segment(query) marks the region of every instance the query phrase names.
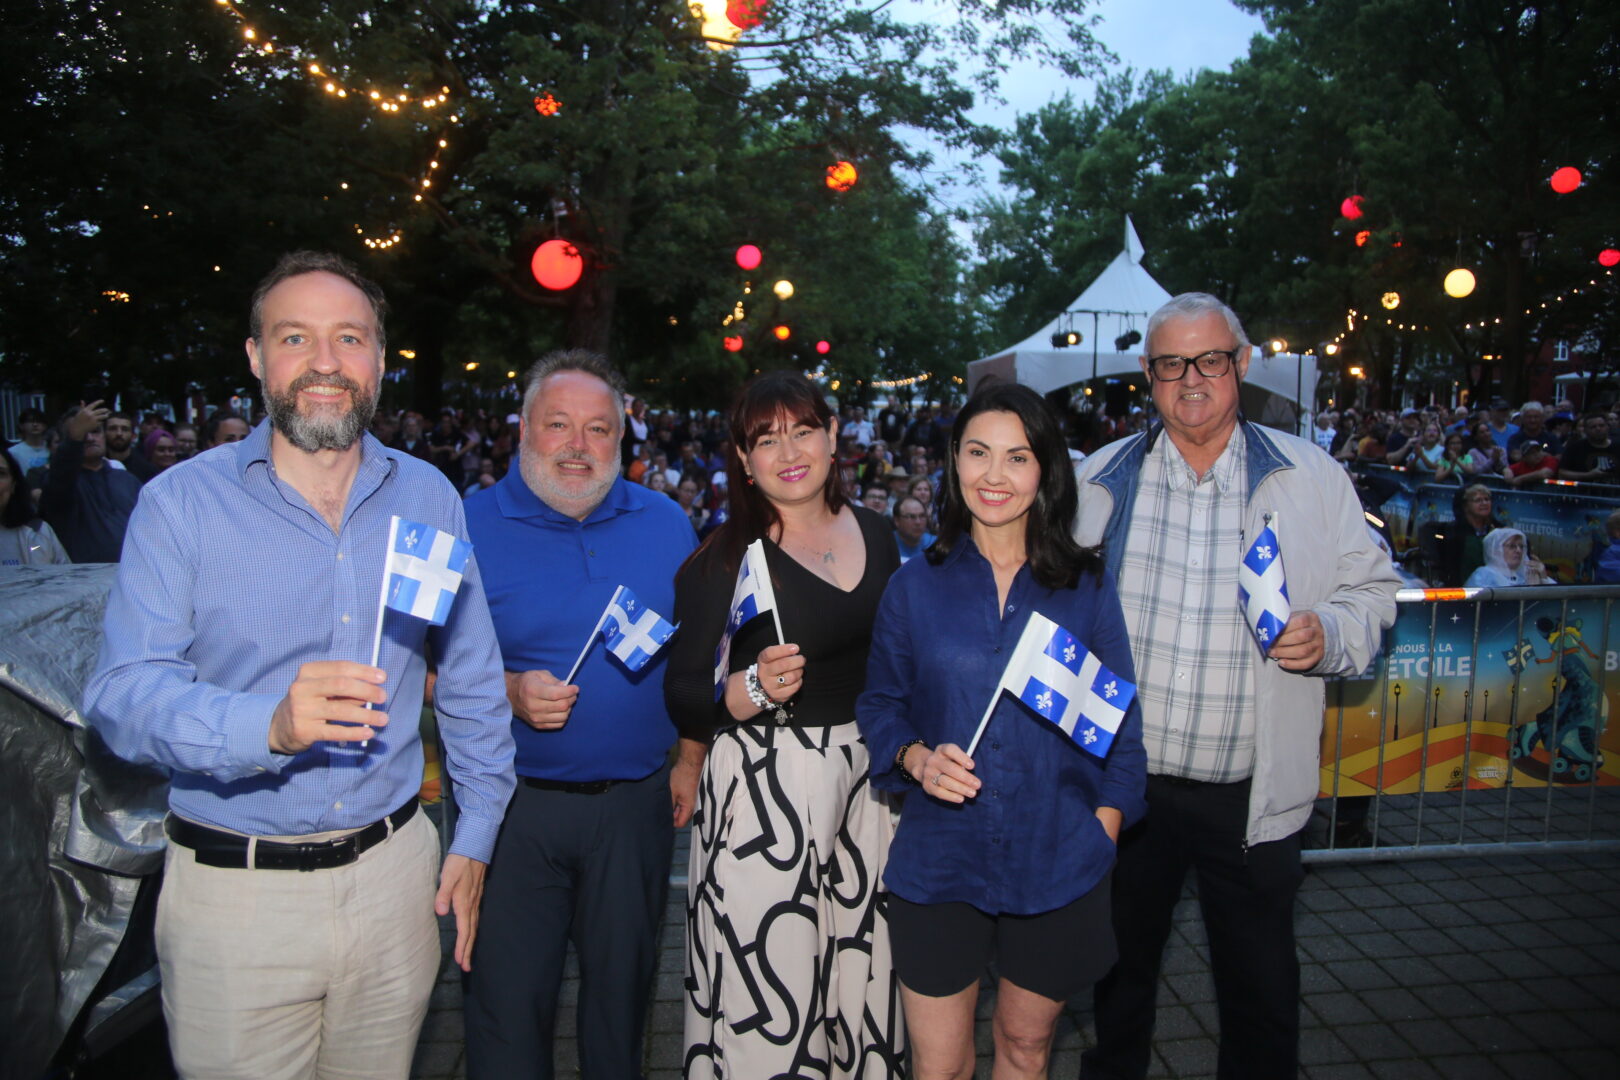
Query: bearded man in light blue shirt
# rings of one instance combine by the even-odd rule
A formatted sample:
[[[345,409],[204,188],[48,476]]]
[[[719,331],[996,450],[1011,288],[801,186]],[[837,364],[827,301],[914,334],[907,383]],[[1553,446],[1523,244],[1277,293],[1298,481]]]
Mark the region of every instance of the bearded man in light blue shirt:
[[[246,437],[169,468],[144,489],[128,528],[118,581],[109,599],[101,659],[85,691],[84,713],[115,754],[171,773],[169,844],[156,934],[173,1060],[184,1077],[405,1077],[440,962],[436,915],[456,914],[458,963],[469,965],[484,874],[515,779],[500,656],[474,556],[442,627],[379,606],[393,516],[466,539],[461,501],[437,468],[390,450],[366,433],[378,396],[385,346],[382,292],[337,256],[300,251],[284,257],[255,293],[246,350],[270,417]],[[417,724],[431,651],[436,668],[435,709],[462,812],[441,871],[435,830],[416,809],[424,756]],[[376,662],[368,664],[379,619],[383,620]]]

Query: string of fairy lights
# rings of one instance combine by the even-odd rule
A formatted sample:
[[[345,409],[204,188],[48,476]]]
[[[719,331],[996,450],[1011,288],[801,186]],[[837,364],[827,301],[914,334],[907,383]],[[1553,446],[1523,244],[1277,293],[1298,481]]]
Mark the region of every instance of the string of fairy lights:
[[[1605,268],[1600,275],[1587,280],[1584,285],[1572,286],[1556,294],[1553,299],[1523,309],[1523,316],[1529,316],[1551,310],[1588,291],[1602,287],[1608,283],[1604,279],[1613,279],[1613,270]],[[1377,325],[1377,315],[1352,308],[1347,310],[1345,317],[1345,328],[1327,343],[1337,347],[1360,326]],[[1430,332],[1432,328],[1427,324],[1399,322],[1392,316],[1385,316],[1382,321],[1383,328],[1400,332]],[[1481,330],[1502,324],[1502,316],[1494,316],[1462,324],[1464,331]],[[1385,306],[1394,311],[1385,300]],[[1386,294],[1387,298],[1397,294]]]
[[[391,88],[357,85],[298,46],[279,46],[252,23],[240,0],[215,0],[217,7],[239,22],[246,51],[260,56],[285,56],[334,100],[354,99],[371,105],[384,115],[397,115],[413,109],[419,117],[429,119],[444,117],[436,132],[435,145],[426,163],[412,183],[412,204],[421,204],[435,186],[444,156],[450,147],[449,133],[461,120],[459,113],[445,110],[449,102],[450,88],[444,85],[432,93],[413,92],[409,86]],[[391,250],[403,241],[403,233],[397,226],[370,236],[361,224],[355,223],[354,230],[368,248],[381,251]],[[351,190],[348,181],[339,181],[339,191]]]

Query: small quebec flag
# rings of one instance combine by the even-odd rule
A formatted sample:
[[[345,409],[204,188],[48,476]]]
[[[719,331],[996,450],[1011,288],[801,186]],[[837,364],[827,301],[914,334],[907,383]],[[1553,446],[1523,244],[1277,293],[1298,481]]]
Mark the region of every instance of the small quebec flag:
[[[999,683],[997,694],[1006,689],[1037,714],[1059,727],[1087,752],[1099,757],[1106,755],[1136,693],[1135,685],[1115,675],[1094,655],[1087,652],[1066,628],[1033,611]]]
[[[729,671],[730,650],[733,637],[747,622],[768,611],[774,611],[776,605],[762,541],[756,540],[748,546],[738,572],[738,576],[728,614],[728,621],[715,655],[715,701],[723,699]]]
[[[446,622],[472,550],[470,544],[436,528],[394,516],[391,525],[391,540],[385,587],[385,604],[389,608],[441,626]]]
[[[1264,527],[1243,557],[1239,572],[1240,597],[1246,620],[1253,631],[1263,651],[1269,650],[1283,630],[1291,613],[1284,573],[1284,565],[1275,529],[1276,515],[1270,514]]]
[[[619,586],[608,606],[601,623],[601,633],[608,650],[632,672],[641,670],[675,633],[676,627],[641,602],[628,587]]]

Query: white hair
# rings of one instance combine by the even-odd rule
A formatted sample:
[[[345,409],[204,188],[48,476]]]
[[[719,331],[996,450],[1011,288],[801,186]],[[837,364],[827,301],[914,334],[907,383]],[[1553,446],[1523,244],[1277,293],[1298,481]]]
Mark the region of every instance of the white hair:
[[[1239,319],[1230,307],[1211,294],[1200,292],[1188,292],[1177,295],[1157,309],[1148,320],[1144,348],[1149,347],[1156,332],[1168,321],[1184,318],[1197,318],[1212,312],[1220,314],[1227,324],[1239,348],[1250,344]]]

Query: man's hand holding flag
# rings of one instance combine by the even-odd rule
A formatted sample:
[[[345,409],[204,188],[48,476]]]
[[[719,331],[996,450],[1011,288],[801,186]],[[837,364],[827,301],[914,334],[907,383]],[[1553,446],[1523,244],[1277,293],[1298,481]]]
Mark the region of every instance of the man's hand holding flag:
[[[1276,528],[1278,515],[1274,512],[1266,514],[1266,524],[1244,555],[1239,570],[1240,600],[1247,622],[1264,652],[1286,670],[1302,672],[1314,668],[1322,659],[1325,649],[1325,638],[1319,617],[1311,612],[1292,612],[1284,572],[1283,558]]]

